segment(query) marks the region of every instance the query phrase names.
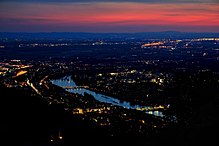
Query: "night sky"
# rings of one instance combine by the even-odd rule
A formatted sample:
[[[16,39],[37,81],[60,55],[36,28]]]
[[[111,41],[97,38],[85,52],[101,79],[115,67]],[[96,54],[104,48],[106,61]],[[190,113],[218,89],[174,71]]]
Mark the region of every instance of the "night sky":
[[[62,0],[61,2],[57,0],[0,0],[0,32],[148,32],[171,31],[194,32],[219,32],[219,0],[101,0],[92,1],[90,0]]]

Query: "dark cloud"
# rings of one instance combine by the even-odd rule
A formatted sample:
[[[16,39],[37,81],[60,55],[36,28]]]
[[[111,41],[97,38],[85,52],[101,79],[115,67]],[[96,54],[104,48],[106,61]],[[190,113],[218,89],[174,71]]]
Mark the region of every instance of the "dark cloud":
[[[1,0],[1,2],[35,2],[39,3],[56,2],[60,3],[67,2],[71,2],[84,3],[101,2],[134,2],[151,3],[212,3],[219,2],[219,0]]]

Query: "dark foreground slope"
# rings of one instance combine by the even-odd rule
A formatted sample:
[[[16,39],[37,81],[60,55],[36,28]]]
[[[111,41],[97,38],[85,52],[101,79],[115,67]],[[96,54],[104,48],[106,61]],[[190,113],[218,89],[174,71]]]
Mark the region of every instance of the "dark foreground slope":
[[[189,125],[185,126],[185,125],[168,129],[153,137],[120,137],[114,138],[110,137],[102,130],[95,127],[91,127],[88,123],[81,121],[64,110],[62,106],[58,105],[52,105],[48,106],[48,104],[40,98],[36,96],[30,96],[29,91],[20,90],[12,88],[6,88],[2,86],[0,87],[2,114],[3,128],[2,132],[4,136],[1,145],[5,143],[9,145],[13,144],[26,146],[39,145],[45,146],[52,145],[75,145],[79,143],[81,144],[96,145],[115,144],[130,145],[158,145],[162,144],[179,145],[193,145],[206,143],[207,144],[212,144],[217,141],[218,126],[219,120],[218,121],[219,101],[217,97],[195,108],[194,114]],[[60,140],[58,137],[59,134],[64,138]],[[50,142],[52,138],[54,142]]]
[[[3,141],[0,141],[1,145],[5,143],[5,142],[9,145],[13,144],[18,145],[64,145],[71,144],[79,142],[84,143],[84,138],[94,137],[98,137],[104,135],[104,131],[101,131],[88,125],[90,123],[86,123],[68,113],[64,109],[61,105],[49,105],[43,100],[39,97],[35,96],[30,96],[30,92],[25,90],[10,88],[6,88],[3,86],[0,87],[1,100],[1,104],[3,116],[2,115],[1,121],[3,121],[3,129],[2,133],[4,133]],[[59,138],[61,135],[62,139]]]

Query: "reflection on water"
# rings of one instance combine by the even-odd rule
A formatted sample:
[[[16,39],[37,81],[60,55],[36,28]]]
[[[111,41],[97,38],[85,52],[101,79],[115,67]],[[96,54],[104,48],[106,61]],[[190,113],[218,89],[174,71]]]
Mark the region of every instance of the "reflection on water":
[[[56,85],[64,88],[68,91],[76,94],[76,93],[81,95],[84,96],[84,93],[90,94],[91,95],[97,100],[101,102],[109,103],[114,105],[121,106],[128,109],[134,109],[139,110],[148,109],[152,109],[155,107],[149,106],[131,105],[130,102],[122,101],[122,102],[119,100],[110,96],[102,95],[104,94],[97,93],[93,91],[91,91],[82,87],[77,86],[75,82],[72,80],[70,76],[66,77],[64,77],[60,79],[55,80],[51,80],[52,83]],[[147,115],[148,114],[151,114],[156,116],[163,117],[164,116],[162,112],[157,110],[149,111],[146,110]],[[66,88],[67,86],[69,88]]]

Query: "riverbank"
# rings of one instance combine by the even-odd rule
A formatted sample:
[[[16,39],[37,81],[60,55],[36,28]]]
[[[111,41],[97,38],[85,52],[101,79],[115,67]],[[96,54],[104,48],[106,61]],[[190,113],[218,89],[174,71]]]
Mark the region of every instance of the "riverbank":
[[[51,80],[50,81],[54,84],[61,87],[68,87],[68,91],[75,94],[79,94],[83,96],[84,96],[84,93],[90,94],[91,95],[98,101],[106,103],[109,103],[113,105],[120,106],[129,109],[144,110],[149,113],[147,114],[151,114],[155,116],[164,117],[162,110],[166,110],[164,109],[169,107],[168,106],[166,107],[161,105],[159,106],[147,106],[133,105],[129,102],[124,101],[120,101],[120,100],[113,97],[104,95],[99,93],[94,92],[88,89],[82,88],[84,87],[77,86],[75,82],[74,82],[70,76],[66,76],[59,79]],[[175,118],[174,120],[176,120]]]

